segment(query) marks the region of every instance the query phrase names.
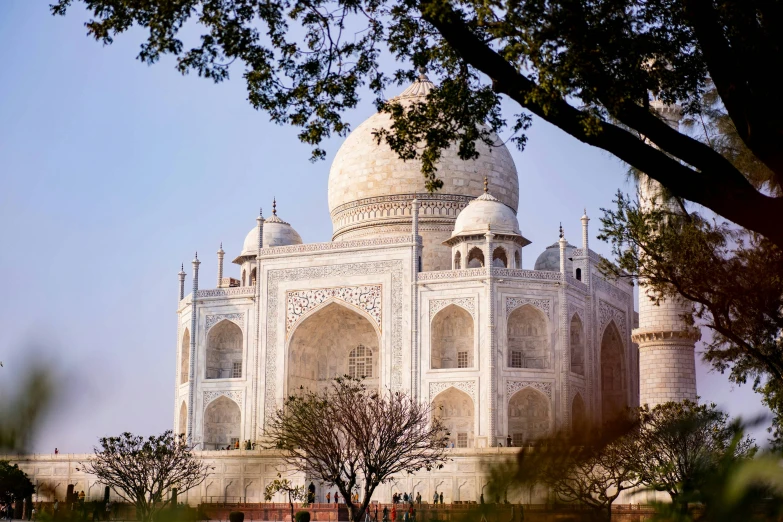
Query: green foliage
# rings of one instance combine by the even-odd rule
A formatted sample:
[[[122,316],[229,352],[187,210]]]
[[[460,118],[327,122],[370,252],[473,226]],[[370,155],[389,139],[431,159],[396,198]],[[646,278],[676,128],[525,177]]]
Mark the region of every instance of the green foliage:
[[[8,461],[0,460],[0,504],[4,504],[18,500],[21,500],[31,495],[35,492],[34,486],[26,474],[18,468],[17,464],[11,465]]]
[[[684,511],[695,496],[705,502],[709,497],[708,486],[719,470],[732,467],[734,463],[749,459],[758,451],[752,439],[743,435],[741,425],[730,422],[726,414],[718,410],[714,404],[699,404],[689,401],[663,403],[651,409],[647,405],[639,409],[639,426],[628,434],[635,440],[636,448],[625,457],[629,466],[637,471],[641,484],[652,490],[669,493],[674,508]]]
[[[195,457],[183,434],[175,435],[169,430],[158,436],[142,437],[126,432],[116,437],[105,437],[100,439],[100,447],[95,449],[95,457],[81,464],[81,470],[94,475],[100,482],[109,486],[122,498],[135,505],[137,517],[144,522],[150,521],[161,511],[167,508],[170,500],[164,499],[165,493],[174,488],[181,494],[203,483],[212,468]]]
[[[165,55],[175,56],[177,69],[220,82],[239,71],[246,83],[250,103],[279,123],[300,127],[299,139],[313,147],[313,158],[324,158],[323,139],[350,131],[344,117],[366,91],[393,119],[393,129],[375,134],[404,159],[420,159],[428,191],[442,187],[435,168],[444,148],[457,147],[460,158],[474,158],[478,139],[494,145],[507,123],[501,112],[501,99],[506,96],[523,109],[509,124],[520,147],[533,113],[582,141],[605,150],[662,183],[677,196],[698,203],[783,247],[783,231],[776,224],[783,212],[783,202],[747,182],[744,165],[756,162],[767,167],[769,184],[780,187],[783,176],[783,110],[777,102],[779,83],[769,64],[783,62],[778,41],[783,14],[772,4],[754,1],[738,3],[686,0],[550,0],[483,1],[401,0],[58,0],[50,10],[62,16],[73,3],[83,3],[92,16],[86,23],[88,34],[105,45],[137,26],[146,34],[137,59],[152,65]],[[733,129],[735,138],[712,148],[662,122],[655,104],[679,104],[688,118],[709,119],[717,106],[704,94],[712,89],[719,95],[724,117],[713,118],[717,125]],[[439,84],[422,103],[405,107],[387,100],[389,85],[412,80],[423,65]],[[737,140],[746,146],[753,158],[735,155]],[[192,43],[187,46],[180,32],[187,26]],[[396,63],[384,68],[389,54]]]
[[[639,298],[655,301],[684,297],[694,304],[694,317],[688,319],[712,330],[702,356],[719,372],[729,371],[730,379],[737,383],[751,382],[775,416],[773,420],[773,436],[779,444],[783,419],[783,347],[779,333],[783,323],[783,251],[764,237],[744,231],[725,223],[707,220],[697,213],[687,213],[673,201],[654,200],[652,204],[631,199],[619,193],[615,199],[616,209],[604,210],[600,239],[610,241],[617,260],[616,266],[605,262],[601,268],[611,277],[630,277],[644,281],[646,290]]]
[[[306,511],[300,511],[296,512],[295,517],[296,522],[310,522],[311,518],[311,516],[310,512]]]

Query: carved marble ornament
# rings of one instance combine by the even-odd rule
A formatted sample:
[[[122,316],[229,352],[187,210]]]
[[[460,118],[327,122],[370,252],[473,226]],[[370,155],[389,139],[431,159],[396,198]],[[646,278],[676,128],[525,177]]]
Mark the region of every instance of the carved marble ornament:
[[[286,336],[288,336],[298,321],[311,310],[328,300],[335,299],[349,304],[367,313],[375,323],[379,330],[382,330],[382,285],[372,285],[350,286],[290,291],[286,293]]]

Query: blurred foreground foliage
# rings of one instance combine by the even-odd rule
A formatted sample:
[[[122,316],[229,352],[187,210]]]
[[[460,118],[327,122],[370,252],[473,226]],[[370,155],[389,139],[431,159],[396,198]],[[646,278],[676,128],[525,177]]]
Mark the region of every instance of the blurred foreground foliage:
[[[54,396],[54,383],[50,372],[38,365],[32,364],[21,369],[24,374],[20,385],[14,390],[7,390],[7,384],[0,391],[0,453],[12,453],[25,451],[37,429]],[[0,383],[8,383],[9,379],[8,374],[14,371],[14,367],[6,365],[0,369]]]
[[[490,499],[506,498],[512,491],[518,496],[528,496],[528,503],[572,507],[568,517],[573,520],[611,520],[613,503],[624,493],[625,502],[652,504],[655,510],[654,520],[678,522],[693,521],[771,521],[783,518],[783,470],[780,453],[773,451],[761,451],[745,433],[748,427],[760,420],[747,424],[731,419],[713,405],[684,401],[634,409],[613,422],[598,426],[558,432],[521,449],[516,459],[488,466],[490,481],[487,487]]]

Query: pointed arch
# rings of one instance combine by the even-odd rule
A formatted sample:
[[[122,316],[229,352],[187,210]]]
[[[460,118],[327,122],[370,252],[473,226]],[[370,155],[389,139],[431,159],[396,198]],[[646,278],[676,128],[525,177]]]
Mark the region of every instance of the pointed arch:
[[[475,246],[469,250],[466,263],[466,268],[480,268],[485,266],[484,253],[482,249],[477,246]]]
[[[492,256],[492,267],[501,268],[508,268],[508,258],[507,253],[504,247],[499,246],[494,249]]]
[[[206,406],[204,415],[203,442],[204,449],[219,449],[224,448],[229,445],[234,446],[240,440],[241,430],[241,409],[237,403],[224,395],[221,395],[213,400]]]
[[[287,334],[289,344],[297,328],[303,324],[304,320],[319,312],[328,306],[334,304],[345,308],[350,311],[362,316],[370,322],[378,335],[381,336],[381,329],[376,319],[366,311],[348,302],[334,297],[330,297],[317,305],[300,316],[290,328]]]
[[[508,359],[506,364],[511,368],[523,368],[546,369],[551,368],[551,359],[547,317],[542,311],[530,304],[525,304],[511,311],[508,317],[507,326]]]
[[[571,427],[574,434],[583,434],[588,428],[586,407],[585,402],[580,392],[577,392],[574,396],[571,406]]]
[[[187,435],[187,406],[184,400],[180,406],[179,416],[178,433],[185,435]]]
[[[257,277],[257,271],[255,267],[251,269],[249,281],[249,286],[255,286]]]
[[[289,395],[301,387],[316,390],[327,386],[331,379],[351,373],[366,377],[365,382],[368,388],[378,387],[380,382],[380,334],[375,324],[367,314],[340,300],[328,300],[304,315],[297,323],[291,333],[287,347],[286,368],[286,384]]]
[[[430,327],[430,356],[432,369],[463,368],[472,368],[474,364],[474,324],[473,317],[466,309],[455,304],[450,304],[441,310],[433,317]]]
[[[514,268],[518,269],[522,269],[521,262],[521,257],[520,253],[518,249],[516,249],[514,253]]]
[[[611,421],[624,411],[627,406],[627,390],[626,367],[623,345],[617,324],[612,319],[605,329],[601,340],[600,357],[601,389],[602,419],[604,423]]]
[[[509,399],[508,406],[508,433],[512,438],[514,446],[520,447],[549,434],[551,423],[551,410],[549,398],[540,391],[528,386],[526,386],[512,395]]]
[[[458,269],[457,270],[461,269],[461,252],[457,251],[454,256],[454,269]]]
[[[189,381],[190,359],[190,336],[189,329],[185,328],[181,342],[180,351],[180,384],[184,384]]]
[[[570,371],[584,377],[585,373],[585,340],[583,324],[578,314],[574,313],[570,322]]]
[[[466,393],[451,386],[435,396],[432,402],[433,406],[432,412],[433,418],[438,418],[448,430],[450,440],[456,447],[466,448],[473,447],[475,436],[474,430],[475,414],[473,399]]]
[[[211,327],[207,335],[206,364],[206,379],[238,378],[242,377],[243,341],[243,334],[241,328],[230,320],[224,319]]]

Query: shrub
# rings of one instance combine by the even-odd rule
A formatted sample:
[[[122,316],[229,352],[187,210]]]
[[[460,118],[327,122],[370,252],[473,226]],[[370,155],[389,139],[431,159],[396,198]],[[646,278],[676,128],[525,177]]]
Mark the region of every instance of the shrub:
[[[309,511],[300,511],[296,513],[295,517],[295,521],[298,522],[310,522],[311,516],[311,515]]]
[[[229,521],[232,522],[243,522],[244,520],[244,513],[242,512],[230,512],[229,515]]]

